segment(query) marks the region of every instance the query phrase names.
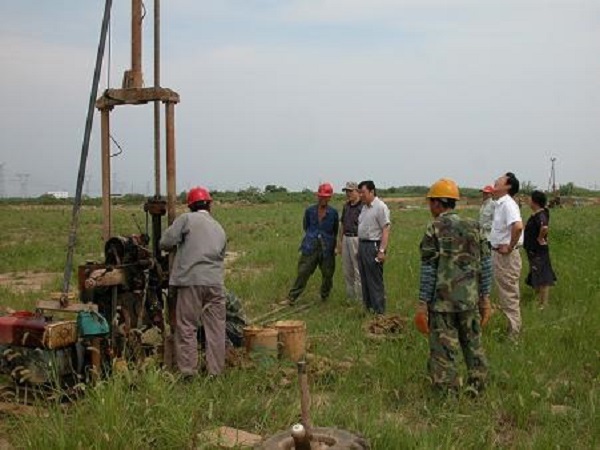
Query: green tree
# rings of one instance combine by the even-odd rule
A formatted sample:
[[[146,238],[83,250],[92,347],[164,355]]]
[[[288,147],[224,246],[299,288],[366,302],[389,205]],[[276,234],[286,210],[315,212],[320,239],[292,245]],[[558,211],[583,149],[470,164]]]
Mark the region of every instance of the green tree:
[[[568,182],[568,183],[561,185],[559,189],[559,192],[561,196],[567,196],[572,195],[573,192],[575,188],[575,186],[573,182]]]
[[[286,188],[285,187],[271,184],[267,185],[266,185],[264,189],[265,193],[286,193],[288,192]]]
[[[536,187],[531,181],[527,180],[528,181],[524,181],[521,183],[520,192],[523,194],[530,194],[535,190],[537,189],[537,185]]]

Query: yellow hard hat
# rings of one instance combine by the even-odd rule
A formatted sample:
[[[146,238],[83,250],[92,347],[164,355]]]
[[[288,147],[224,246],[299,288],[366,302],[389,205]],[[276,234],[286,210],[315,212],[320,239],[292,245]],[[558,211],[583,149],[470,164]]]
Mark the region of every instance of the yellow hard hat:
[[[442,178],[434,183],[430,188],[426,196],[428,198],[445,198],[459,200],[460,196],[459,190],[457,185],[454,181],[450,179]]]

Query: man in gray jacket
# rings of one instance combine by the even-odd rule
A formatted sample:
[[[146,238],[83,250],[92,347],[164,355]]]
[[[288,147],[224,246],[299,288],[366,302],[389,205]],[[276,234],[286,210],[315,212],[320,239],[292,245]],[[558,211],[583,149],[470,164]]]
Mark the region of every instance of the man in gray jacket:
[[[200,321],[205,331],[206,343],[206,364],[209,375],[218,375],[223,371],[225,363],[226,323],[226,303],[224,283],[224,262],[226,243],[226,236],[222,227],[210,214],[212,199],[207,189],[200,187],[195,187],[188,192],[187,201],[190,212],[180,215],[165,232],[160,242],[161,249],[166,250],[177,248],[170,274],[170,285],[177,288],[175,343],[175,357],[178,368],[184,377],[192,377],[198,374],[198,354],[197,329]]]

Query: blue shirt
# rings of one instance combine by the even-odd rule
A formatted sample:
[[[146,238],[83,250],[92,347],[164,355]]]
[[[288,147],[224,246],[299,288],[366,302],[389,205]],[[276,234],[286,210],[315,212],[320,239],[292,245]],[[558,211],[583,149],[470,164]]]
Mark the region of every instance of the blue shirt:
[[[339,223],[339,218],[337,210],[327,205],[326,214],[319,223],[318,212],[318,205],[312,205],[305,210],[303,222],[303,227],[305,234],[301,244],[300,249],[304,255],[311,255],[317,248],[317,244],[321,241],[323,256],[333,256],[334,254],[338,231]]]

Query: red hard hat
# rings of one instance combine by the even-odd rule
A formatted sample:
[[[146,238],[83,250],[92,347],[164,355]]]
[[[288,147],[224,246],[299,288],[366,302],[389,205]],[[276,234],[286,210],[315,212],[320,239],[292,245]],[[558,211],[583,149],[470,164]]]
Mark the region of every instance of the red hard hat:
[[[202,201],[207,202],[211,202],[212,200],[211,196],[209,192],[206,188],[202,187],[194,187],[188,191],[187,198],[187,205],[189,206],[194,203]]]
[[[329,183],[324,183],[319,186],[317,195],[321,198],[328,198],[332,196],[333,194],[333,186]]]

